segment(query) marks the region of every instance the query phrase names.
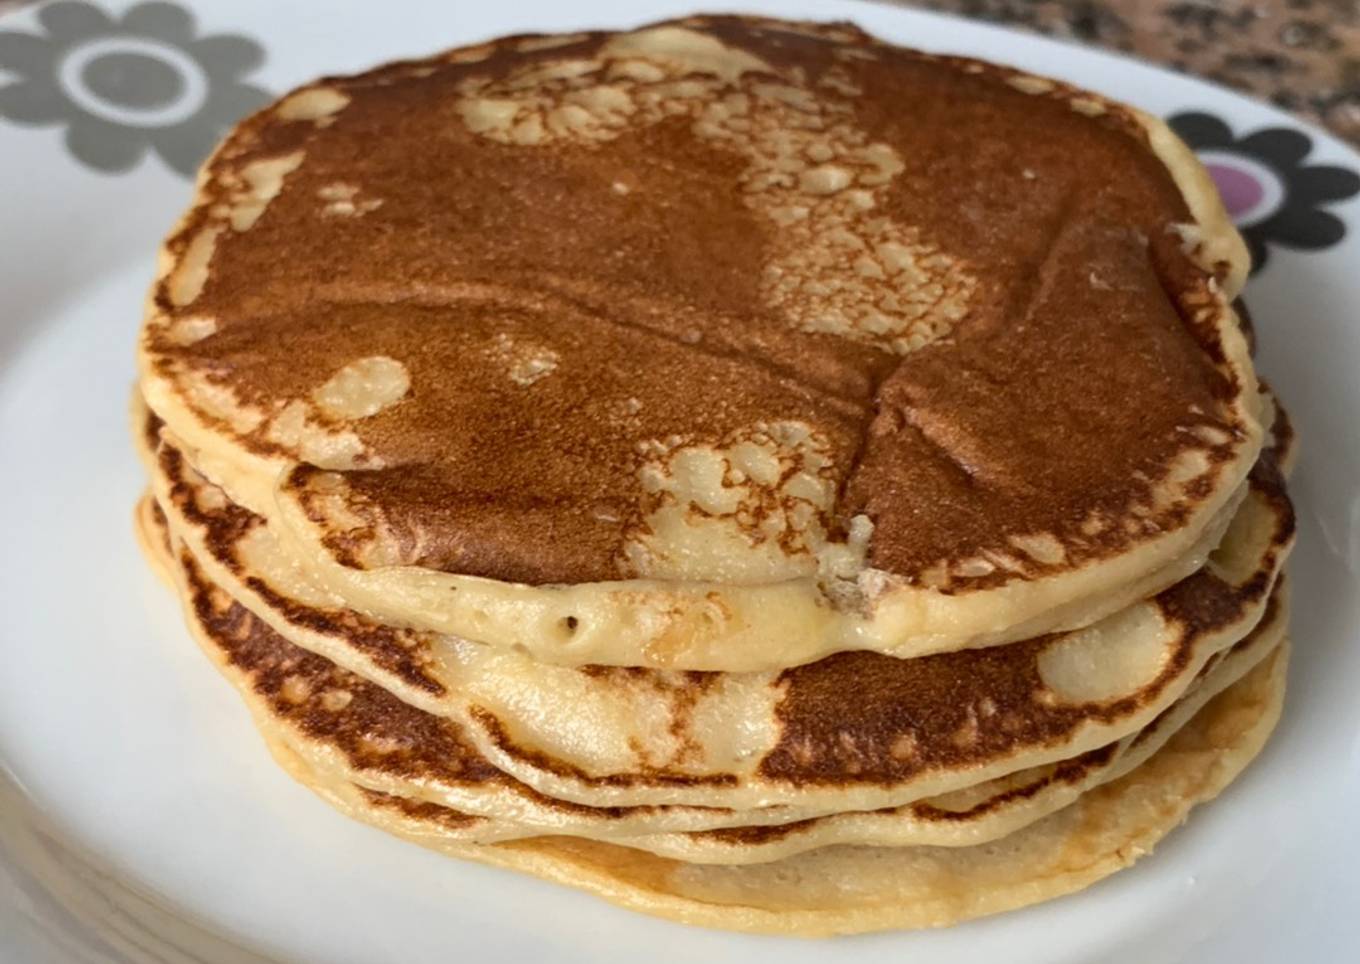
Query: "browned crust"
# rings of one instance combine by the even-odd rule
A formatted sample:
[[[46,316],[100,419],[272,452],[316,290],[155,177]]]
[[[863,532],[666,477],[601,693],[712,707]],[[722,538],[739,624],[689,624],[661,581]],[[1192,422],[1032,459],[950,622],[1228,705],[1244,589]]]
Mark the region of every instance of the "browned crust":
[[[183,309],[159,289],[152,300],[159,316],[213,315],[221,330],[187,347],[153,324],[144,339],[157,374],[193,371],[232,388],[244,402],[274,410],[359,356],[391,355],[411,370],[412,393],[399,404],[347,428],[364,440],[358,471],[344,473],[352,507],[371,520],[351,529],[317,515],[336,560],[358,566],[379,525],[392,536],[400,563],[524,583],[577,583],[629,576],[623,548],[641,529],[638,442],[675,436],[709,442],[760,421],[801,420],[827,437],[841,498],[826,520],[834,536],[857,513],[875,522],[869,564],[913,579],[936,562],[996,549],[1007,534],[1053,533],[1067,550],[1062,562],[1027,564],[1026,579],[1117,556],[1141,539],[1182,526],[1242,452],[1248,432],[1227,406],[1243,389],[1224,362],[1212,275],[1196,266],[1169,227],[1192,218],[1134,114],[1109,103],[1094,119],[1072,109],[1086,94],[1061,84],[1035,95],[1013,89],[1014,70],[900,49],[853,30],[717,16],[687,22],[784,70],[801,69],[812,86],[834,68],[866,91],[852,106],[868,137],[897,146],[907,163],[882,210],[909,219],[946,254],[979,267],[979,294],[951,337],[901,358],[839,337],[794,331],[763,304],[755,288],[771,233],[734,199],[736,160],[668,121],[597,147],[516,148],[476,138],[448,114],[458,83],[565,56],[590,56],[612,36],[598,32],[557,50],[517,51],[514,37],[494,43],[475,64],[442,55],[321,82],[352,98],[327,128],[261,112],[242,124],[209,166],[200,204],[166,245],[177,259],[225,199],[224,183],[248,161],[305,149],[308,158],[250,232],[223,234],[203,295]],[[1091,512],[1121,523],[1152,489],[1193,426],[1221,430],[1201,489],[1145,518],[1135,532],[1116,524],[1095,535],[1081,529]],[[547,342],[560,357],[557,374],[525,394],[480,360],[484,345],[503,332]],[[317,220],[316,192],[335,180],[358,183],[385,203],[364,218]],[[261,430],[239,435],[217,425],[249,452],[296,457]],[[950,591],[992,588],[1018,576],[1004,567],[960,581]],[[302,465],[286,484],[305,501],[314,470]],[[625,421],[610,413],[631,397],[641,408]],[[608,190],[618,177],[635,185],[625,198]]]
[[[264,580],[252,573],[239,557],[237,546],[251,528],[265,524],[263,519],[232,503],[212,512],[202,510],[197,504],[189,475],[192,471],[179,450],[169,445],[162,445],[157,452],[160,471],[170,482],[170,496],[179,512],[194,525],[203,529],[207,551],[266,604],[292,623],[313,632],[340,640],[362,653],[379,667],[407,684],[436,696],[447,691],[429,669],[429,642],[424,634],[371,621],[348,609],[323,609],[302,604],[279,593]]]

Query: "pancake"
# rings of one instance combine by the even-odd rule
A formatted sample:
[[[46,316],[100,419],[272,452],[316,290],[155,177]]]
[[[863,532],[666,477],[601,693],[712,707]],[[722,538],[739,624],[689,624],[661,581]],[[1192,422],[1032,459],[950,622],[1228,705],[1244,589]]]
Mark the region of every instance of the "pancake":
[[[1280,647],[1288,623],[1284,604],[1245,639],[1207,664],[1189,692],[1136,734],[1072,759],[1026,770],[968,788],[888,810],[838,813],[789,823],[637,837],[616,842],[674,860],[710,864],[748,864],[778,860],[828,846],[900,846],[971,847],[1001,839],[1071,804],[1085,793],[1125,776],[1153,756],[1212,699],[1236,683]]]
[[[1292,475],[1298,459],[1298,444],[1297,433],[1288,412],[1280,403],[1268,386],[1262,383],[1263,395],[1267,403],[1266,408],[1269,421],[1269,433],[1271,453],[1274,462],[1286,478]]]
[[[683,923],[731,930],[807,937],[944,926],[1041,902],[1078,891],[1144,857],[1197,806],[1217,796],[1259,752],[1280,718],[1289,652],[1286,643],[1242,680],[1214,699],[1149,760],[1118,780],[1082,795],[1075,803],[999,841],[976,847],[830,847],[769,863],[729,867],[687,864],[606,843],[566,837],[545,837],[479,847],[447,839],[447,828],[463,819],[458,813],[364,790],[351,784],[318,782],[299,759],[280,755],[293,774],[350,816],[446,854],[525,872],[587,891],[624,907]]]
[[[898,49],[848,27],[707,16],[627,32],[510,38],[307,86],[242,123],[203,169],[194,205],[165,245],[140,342],[141,388],[195,467],[268,524],[318,586],[383,623],[445,633],[551,663],[733,672],[777,671],[851,649],[906,657],[1009,642],[1093,623],[1198,570],[1226,524],[1263,440],[1255,378],[1231,304],[1245,278],[1246,253],[1201,166],[1160,121],[1083,91],[983,63]]]
[[[156,577],[167,587],[178,590],[181,581],[177,573],[177,564],[174,557],[175,551],[167,520],[163,511],[148,491],[135,505],[133,514],[134,532],[143,555]]]
[[[971,846],[1004,836],[1071,803],[1083,792],[1124,775],[1150,757],[1209,700],[1239,679],[1279,644],[1287,622],[1281,605],[1243,641],[1205,667],[1189,693],[1137,734],[1079,757],[889,811],[838,814],[797,820],[795,811],[769,809],[753,816],[767,824],[741,825],[744,814],[697,811],[681,807],[594,810],[541,797],[492,768],[459,738],[457,728],[397,702],[387,693],[286,642],[204,580],[187,554],[180,572],[192,625],[201,644],[241,693],[276,756],[298,758],[312,774],[390,796],[411,796],[413,780],[459,785],[465,820],[446,827],[449,838],[484,843],[561,832],[602,839],[673,858],[702,863],[751,863],[772,860],[824,846],[841,844]],[[698,826],[706,822],[730,829],[647,835],[646,823]],[[164,526],[148,512],[142,516],[145,526]]]
[[[843,654],[778,674],[684,674],[598,667],[571,669],[540,664],[524,654],[375,624],[294,578],[290,567],[271,556],[270,526],[189,470],[173,445],[161,444],[153,472],[154,489],[174,529],[208,579],[290,641],[370,680],[423,711],[448,718],[491,764],[549,796],[597,807],[679,804],[747,810],[778,805],[815,813],[892,807],[1094,750],[1137,731],[1179,698],[1212,657],[1242,639],[1266,612],[1268,595],[1293,541],[1294,518],[1279,475],[1266,455],[1253,471],[1248,495],[1211,563],[1184,581],[1086,630],[1041,637],[1000,647],[903,660],[869,653]],[[426,774],[419,779],[433,802],[452,803],[445,788]]]

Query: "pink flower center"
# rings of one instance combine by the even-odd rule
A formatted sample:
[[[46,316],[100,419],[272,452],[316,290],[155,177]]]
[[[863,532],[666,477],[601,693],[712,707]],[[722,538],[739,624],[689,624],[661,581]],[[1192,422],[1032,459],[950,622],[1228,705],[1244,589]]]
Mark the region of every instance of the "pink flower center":
[[[1206,167],[1217,187],[1231,217],[1237,218],[1251,211],[1260,204],[1266,193],[1265,187],[1252,172],[1225,163],[1209,162]]]

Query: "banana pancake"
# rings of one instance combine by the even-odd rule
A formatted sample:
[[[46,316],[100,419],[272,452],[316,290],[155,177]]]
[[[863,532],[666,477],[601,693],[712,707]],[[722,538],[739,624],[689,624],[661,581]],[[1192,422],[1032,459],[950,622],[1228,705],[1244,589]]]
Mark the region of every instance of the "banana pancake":
[[[380,685],[423,711],[451,718],[490,764],[550,796],[592,806],[684,804],[745,809],[782,805],[814,813],[891,807],[1093,750],[1137,731],[1182,695],[1205,663],[1249,633],[1266,609],[1270,590],[1292,544],[1295,520],[1280,477],[1267,453],[1252,473],[1247,497],[1208,567],[1088,629],[995,647],[904,660],[868,653],[842,654],[778,674],[702,674],[602,667],[565,668],[541,664],[523,654],[374,623],[300,580],[272,555],[269,523],[238,506],[188,468],[173,445],[161,443],[152,472],[154,489],[173,529],[210,580],[288,639]]]
[[[687,924],[741,931],[812,937],[896,929],[938,927],[1026,906],[1078,891],[1144,857],[1199,804],[1217,796],[1260,751],[1278,721],[1284,695],[1289,648],[1286,642],[1241,680],[1216,697],[1148,760],[1121,778],[1080,796],[1074,803],[998,841],[974,847],[829,847],[758,865],[721,866],[684,863],[610,843],[567,837],[541,837],[480,846],[451,837],[467,818],[456,811],[364,789],[349,783],[318,780],[301,759],[277,746],[276,757],[296,777],[349,816],[453,856],[525,872],[590,892],[624,907]]]
[[[194,205],[165,244],[140,343],[141,389],[197,469],[260,517],[319,588],[383,623],[445,633],[550,663],[739,672],[776,671],[848,649],[909,656],[1010,642],[1092,623],[1198,570],[1228,521],[1263,440],[1255,378],[1231,305],[1245,277],[1246,252],[1199,163],[1160,121],[1084,91],[980,62],[901,50],[847,26],[702,16],[626,32],[504,39],[307,86],[242,123],[203,169]]]
[[[487,765],[447,721],[436,722],[365,681],[287,643],[206,582],[187,554],[180,572],[196,637],[241,693],[275,754],[304,760],[309,773],[396,797],[414,782],[461,786],[466,820],[446,828],[452,838],[484,843],[557,832],[605,839],[677,859],[709,863],[748,863],[772,860],[830,844],[971,846],[1006,835],[1070,803],[1081,793],[1125,774],[1151,756],[1203,705],[1242,676],[1278,645],[1287,624],[1282,606],[1275,609],[1247,638],[1206,665],[1188,694],[1137,734],[1079,757],[889,811],[839,814],[795,820],[796,812],[770,808],[756,819],[790,821],[777,825],[739,825],[740,814],[705,814],[681,807],[594,810],[541,797]],[[654,815],[673,825],[732,824],[729,830],[635,835]],[[144,499],[143,530],[161,529],[159,555],[167,554],[163,517],[153,519],[154,503]]]

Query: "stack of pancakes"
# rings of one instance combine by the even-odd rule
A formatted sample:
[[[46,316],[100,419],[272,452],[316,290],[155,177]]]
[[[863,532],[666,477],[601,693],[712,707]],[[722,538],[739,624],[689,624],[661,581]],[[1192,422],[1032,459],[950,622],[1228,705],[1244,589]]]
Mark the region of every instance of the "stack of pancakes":
[[[136,433],[152,482],[138,515],[146,547],[179,590],[193,635],[244,698],[279,763],[345,813],[432,848],[579,886],[630,907],[713,927],[814,934],[946,924],[1068,893],[1130,863],[1236,775],[1263,744],[1279,714],[1287,655],[1283,567],[1295,526],[1283,479],[1292,453],[1289,425],[1254,373],[1237,299],[1247,257],[1200,165],[1160,121],[1086,92],[993,65],[890,47],[849,26],[699,16],[629,32],[515,37],[308,85],[240,124],[203,169],[194,204],[165,244],[141,337]]]

